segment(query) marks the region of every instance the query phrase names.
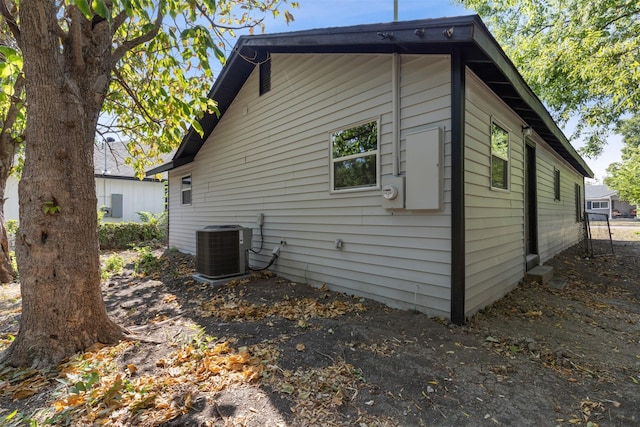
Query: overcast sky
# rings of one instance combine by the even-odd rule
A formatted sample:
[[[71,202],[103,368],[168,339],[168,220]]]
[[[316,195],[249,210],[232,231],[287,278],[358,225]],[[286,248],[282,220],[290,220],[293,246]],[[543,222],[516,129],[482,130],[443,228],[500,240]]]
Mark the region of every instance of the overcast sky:
[[[362,24],[389,22],[393,21],[394,0],[299,0],[300,8],[291,10],[296,20],[288,25],[281,18],[277,20],[266,19],[266,33],[294,31],[309,29]],[[452,16],[468,15],[474,12],[448,0],[398,0],[398,20],[406,20]],[[620,160],[620,149],[622,145],[620,137],[613,136],[601,157],[595,160],[584,158],[598,179],[603,179],[608,164]],[[566,128],[565,133],[570,136],[573,128]]]

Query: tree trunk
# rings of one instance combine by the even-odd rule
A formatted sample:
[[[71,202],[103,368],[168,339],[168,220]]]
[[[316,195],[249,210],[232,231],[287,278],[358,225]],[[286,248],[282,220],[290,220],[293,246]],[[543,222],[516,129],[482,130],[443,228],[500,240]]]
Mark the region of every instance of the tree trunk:
[[[109,30],[107,22],[98,23],[94,28],[90,21],[81,20],[82,28],[70,28],[62,50],[58,36],[55,0],[23,0],[20,5],[21,41],[26,82],[27,116],[25,159],[22,177],[19,184],[20,226],[16,241],[16,252],[20,273],[22,300],[22,315],[18,336],[4,355],[5,361],[14,366],[49,366],[74,353],[85,349],[96,342],[115,343],[122,337],[122,329],[109,319],[102,298],[100,285],[95,182],[93,164],[93,148],[97,119],[109,83],[110,65],[102,57],[109,58],[110,40]]]

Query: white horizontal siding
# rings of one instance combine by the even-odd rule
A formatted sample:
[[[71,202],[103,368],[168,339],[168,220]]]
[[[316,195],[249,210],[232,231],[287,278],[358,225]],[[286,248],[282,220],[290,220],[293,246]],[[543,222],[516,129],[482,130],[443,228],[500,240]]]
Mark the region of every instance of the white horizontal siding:
[[[466,277],[465,311],[469,315],[501,297],[520,281],[524,273],[524,152],[520,119],[471,73],[467,71],[465,126],[465,155]],[[492,190],[490,183],[490,129],[492,118],[509,132],[510,150],[509,173],[509,190]]]
[[[111,194],[122,194],[123,198],[122,203],[122,218],[117,218],[103,217],[104,222],[140,222],[140,218],[137,212],[149,212],[155,214],[159,214],[165,211],[165,193],[164,182],[153,181],[128,180],[95,178],[98,203],[98,207],[105,206],[112,207],[111,198]]]
[[[262,255],[251,255],[251,265],[262,266],[269,260],[272,248],[282,240],[286,242],[274,267],[276,272],[293,280],[306,281],[314,285],[328,284],[330,288],[379,300],[396,307],[420,310],[431,315],[449,315],[450,303],[450,139],[450,77],[449,58],[441,56],[401,56],[400,138],[403,151],[406,134],[435,127],[444,128],[445,152],[444,212],[391,212],[382,207],[380,189],[331,194],[329,186],[329,134],[333,130],[371,119],[379,119],[382,175],[392,174],[392,55],[341,55],[273,54],[272,59],[272,90],[262,96],[258,95],[257,71],[252,74],[194,161],[170,173],[170,245],[190,253],[195,253],[195,230],[213,224],[237,224],[253,228],[254,248],[260,245],[259,231],[255,224],[257,213],[264,213],[264,250]],[[180,177],[192,173],[193,183],[192,206],[180,206]],[[342,250],[335,249],[336,238],[344,241]],[[400,172],[406,172],[403,160]]]
[[[165,211],[165,193],[164,182],[158,181],[148,181],[116,179],[107,177],[106,179],[95,177],[97,202],[97,207],[111,207],[111,194],[123,194],[123,218],[116,218],[104,217],[103,222],[140,222],[139,212],[149,212],[155,214],[159,214]],[[18,186],[19,180],[13,176],[9,176],[5,192],[5,199],[4,211],[6,220],[19,220]]]
[[[537,177],[538,236],[539,255],[542,263],[568,247],[578,243],[582,233],[582,223],[576,221],[575,190],[575,184],[579,184],[581,188],[581,193],[584,194],[583,176],[578,173],[563,160],[552,154],[547,145],[539,140],[536,147]],[[560,181],[561,185],[560,200],[554,200],[554,168],[560,170]]]

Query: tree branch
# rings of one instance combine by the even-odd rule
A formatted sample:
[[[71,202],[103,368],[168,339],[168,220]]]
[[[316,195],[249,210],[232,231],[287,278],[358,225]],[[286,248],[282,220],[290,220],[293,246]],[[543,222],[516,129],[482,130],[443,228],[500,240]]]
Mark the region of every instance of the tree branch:
[[[233,26],[228,26],[217,23],[213,20],[209,13],[204,9],[202,4],[198,2],[195,3],[196,8],[200,11],[201,15],[208,21],[213,28],[220,28],[228,30],[239,30],[243,29],[252,28],[260,25],[264,20],[264,18],[254,21],[245,25]]]
[[[21,32],[19,27],[14,17],[7,7],[6,0],[0,0],[0,14],[6,20],[7,24],[15,39],[18,45],[21,46]]]
[[[129,87],[124,79],[116,68],[113,72],[115,77],[115,81],[118,82],[125,91],[131,98],[136,106],[140,109],[142,115],[147,118],[150,122],[156,123],[160,123],[159,121],[152,117],[150,113],[146,109],[140,102],[133,90]]]
[[[123,9],[113,20],[113,32],[115,33],[119,28],[126,20],[128,16],[127,15],[125,11]]]
[[[82,43],[81,20],[83,17],[77,7],[72,7],[70,14],[71,14],[71,19],[69,31],[69,41],[72,52],[73,62],[75,68],[79,71],[84,70],[84,61],[82,49]]]
[[[131,40],[125,41],[119,46],[115,50],[112,55],[112,68],[116,69],[115,68],[115,64],[117,64],[127,52],[134,48],[151,40],[157,35],[161,26],[164,16],[159,9],[157,16],[155,20],[153,29],[147,33],[140,36]]]
[[[623,19],[632,17],[637,14],[640,13],[640,8],[638,9],[632,9],[628,11],[617,16],[613,16],[609,21],[605,21],[598,29],[599,30],[604,30],[610,26],[618,21]]]

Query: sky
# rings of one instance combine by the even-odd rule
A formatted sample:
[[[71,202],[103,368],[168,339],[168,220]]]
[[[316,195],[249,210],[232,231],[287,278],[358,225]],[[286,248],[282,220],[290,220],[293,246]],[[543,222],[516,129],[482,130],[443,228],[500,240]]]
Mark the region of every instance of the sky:
[[[297,0],[301,6],[296,9],[290,9],[294,16],[295,20],[287,25],[282,17],[275,20],[270,18],[265,19],[266,33],[272,33],[341,26],[388,22],[394,21],[394,0]],[[474,12],[448,0],[398,0],[398,20],[405,20],[456,16],[473,14]],[[603,154],[597,159],[584,158],[596,177],[601,182],[605,175],[607,166],[613,162],[620,161],[620,150],[623,145],[621,139],[618,135],[611,136]],[[571,134],[576,121],[570,123],[563,130],[567,136]],[[579,148],[581,144],[577,142],[574,147]]]

